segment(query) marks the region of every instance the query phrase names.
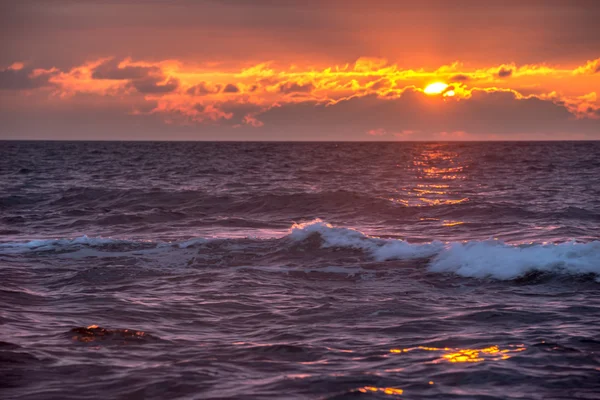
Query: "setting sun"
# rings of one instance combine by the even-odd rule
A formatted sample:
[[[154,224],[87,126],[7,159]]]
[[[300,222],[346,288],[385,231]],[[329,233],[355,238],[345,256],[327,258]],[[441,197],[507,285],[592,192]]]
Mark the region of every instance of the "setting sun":
[[[441,82],[434,82],[425,87],[424,92],[426,94],[431,95],[440,94],[444,92],[448,87],[448,84]]]

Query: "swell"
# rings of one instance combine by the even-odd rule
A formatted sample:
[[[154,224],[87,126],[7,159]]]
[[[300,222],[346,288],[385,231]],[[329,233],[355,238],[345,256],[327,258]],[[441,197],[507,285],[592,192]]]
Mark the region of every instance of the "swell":
[[[391,203],[386,200],[355,192],[343,190],[319,192],[300,192],[253,194],[214,194],[196,190],[183,190],[179,191],[159,190],[83,188],[71,188],[59,193],[28,195],[15,195],[0,197],[0,205],[5,208],[17,207],[21,205],[31,205],[46,206],[56,210],[73,209],[94,211],[103,210],[121,210],[142,211],[150,209],[162,209],[179,210],[194,213],[261,213],[273,210],[282,210],[296,212],[318,209],[344,209],[349,207],[383,205]]]
[[[534,276],[538,273],[571,276],[600,276],[600,241],[580,242],[570,241],[515,245],[496,240],[455,242],[444,242],[437,240],[427,243],[410,243],[406,240],[370,236],[356,229],[336,227],[317,219],[307,223],[293,225],[286,236],[267,239],[216,239],[194,238],[183,241],[142,241],[106,238],[97,238],[84,236],[71,239],[34,240],[26,242],[9,242],[0,244],[0,255],[29,255],[34,254],[75,252],[85,248],[92,248],[104,251],[107,255],[111,252],[127,252],[131,256],[141,256],[143,250],[153,250],[145,256],[156,256],[157,252],[194,248],[202,249],[203,254],[213,254],[223,262],[241,252],[241,263],[265,259],[256,256],[261,254],[276,257],[278,261],[292,260],[300,252],[308,261],[324,250],[331,261],[342,261],[342,256],[335,250],[342,249],[361,252],[366,260],[385,262],[396,260],[425,260],[429,271],[439,273],[450,273],[465,277],[513,280]]]
[[[369,194],[347,190],[338,190],[307,192],[303,191],[287,191],[280,193],[230,193],[215,194],[197,190],[127,189],[115,189],[75,187],[60,192],[46,193],[13,194],[0,197],[0,209],[17,211],[23,207],[41,210],[50,209],[53,214],[67,217],[94,217],[99,224],[158,222],[171,218],[178,219],[195,216],[226,215],[248,216],[257,215],[283,215],[287,216],[324,214],[345,215],[376,215],[384,218],[410,216],[417,212],[439,217],[508,218],[540,218],[600,220],[600,213],[594,210],[570,206],[565,206],[548,210],[530,210],[517,199],[513,202],[497,202],[475,198],[463,199],[459,202],[447,201],[417,202],[413,205],[407,205],[383,192]]]

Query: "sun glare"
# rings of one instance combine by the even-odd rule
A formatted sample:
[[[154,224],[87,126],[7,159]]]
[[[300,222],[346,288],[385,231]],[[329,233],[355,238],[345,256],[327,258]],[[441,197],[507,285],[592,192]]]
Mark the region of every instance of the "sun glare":
[[[424,92],[425,94],[432,95],[440,94],[444,92],[448,87],[448,84],[441,82],[434,82],[425,87]]]

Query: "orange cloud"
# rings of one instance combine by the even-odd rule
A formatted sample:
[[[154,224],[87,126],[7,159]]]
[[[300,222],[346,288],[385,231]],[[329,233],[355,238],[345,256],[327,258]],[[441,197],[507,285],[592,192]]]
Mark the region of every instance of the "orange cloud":
[[[387,134],[387,132],[385,129],[381,128],[376,128],[378,129],[371,129],[367,131],[367,134],[373,136],[382,136]]]
[[[596,93],[600,90],[600,58],[574,68],[544,65],[518,65],[509,63],[481,68],[468,68],[458,62],[432,69],[404,69],[382,58],[358,58],[356,63],[317,68],[301,68],[293,65],[286,69],[278,68],[267,62],[241,68],[220,68],[218,64],[189,65],[176,60],[152,61],[107,58],[91,61],[64,71],[53,69],[31,69],[26,71],[23,63],[16,62],[0,73],[0,83],[7,87],[35,89],[49,92],[51,101],[66,101],[78,94],[88,94],[118,99],[121,103],[131,99],[132,109],[124,111],[137,115],[160,115],[168,124],[225,124],[238,127],[262,128],[269,123],[261,118],[265,113],[284,105],[302,104],[329,107],[358,98],[373,97],[382,102],[398,100],[410,92],[413,99],[419,102],[421,109],[437,109],[440,113],[452,103],[477,100],[486,94],[505,94],[517,103],[537,100],[552,103],[568,111],[574,119],[600,119],[600,103]],[[363,130],[370,136],[398,135],[405,137],[419,131],[418,127],[391,129],[376,127]],[[423,93],[425,87],[434,82],[444,82],[448,88],[438,95],[415,97],[414,93]],[[46,76],[49,85],[28,85],[28,81]],[[447,132],[446,136],[459,137],[466,133],[460,129]],[[10,79],[21,79],[18,85],[10,86]],[[148,103],[151,107],[139,107],[140,100]]]

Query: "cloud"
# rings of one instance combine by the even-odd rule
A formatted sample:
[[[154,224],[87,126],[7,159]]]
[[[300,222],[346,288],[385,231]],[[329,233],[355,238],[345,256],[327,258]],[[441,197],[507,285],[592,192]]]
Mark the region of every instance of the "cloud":
[[[462,74],[458,74],[453,76],[450,78],[450,81],[457,82],[465,82],[470,80],[470,77],[466,75]]]
[[[0,117],[5,123],[3,137],[47,138],[123,139],[122,132],[127,132],[127,138],[164,139],[166,134],[169,139],[240,140],[410,140],[567,139],[576,137],[582,139],[600,139],[600,119],[576,118],[560,100],[543,99],[536,97],[520,97],[515,92],[474,90],[471,97],[459,100],[427,96],[417,89],[406,89],[398,98],[383,98],[374,94],[349,98],[332,104],[309,101],[282,104],[267,108],[253,104],[230,101],[217,106],[211,103],[189,103],[198,113],[195,120],[180,112],[178,106],[168,110],[168,104],[161,105],[165,98],[157,97],[155,109],[141,113],[123,112],[123,104],[116,104],[108,97],[89,94],[78,94],[72,103],[52,103],[52,108],[35,111],[36,118],[31,118],[31,106],[40,100],[40,94],[18,100],[22,103],[0,111]],[[1,104],[7,104],[8,93],[4,92]],[[73,132],[86,132],[85,136],[72,137]],[[107,132],[121,132],[110,137]],[[163,124],[168,117],[169,124]]]
[[[578,75],[587,75],[594,74],[600,72],[600,58],[595,59],[587,61],[588,62],[584,65],[577,68],[573,71],[573,74]]]
[[[454,132],[465,132],[464,138],[480,135],[552,135],[566,138],[571,133],[600,134],[598,126],[600,104],[598,98],[597,75],[591,75],[598,64],[596,59],[574,69],[557,66],[504,64],[469,68],[458,62],[432,69],[404,69],[380,59],[363,58],[353,64],[316,69],[294,66],[284,69],[264,63],[242,69],[218,65],[190,65],[174,60],[157,61],[104,59],[92,60],[66,70],[29,68],[18,62],[0,72],[0,87],[14,89],[5,91],[4,104],[17,99],[19,88],[37,102],[25,105],[33,113],[58,106],[69,108],[85,94],[102,103],[114,102],[123,113],[161,120],[169,126],[195,126],[199,132],[232,129],[249,134],[248,138],[273,137],[282,132],[291,139],[307,138],[314,132],[326,130],[331,139],[351,140],[375,133],[374,138],[434,139],[446,131],[446,137],[459,138]],[[424,96],[423,88],[435,81],[448,82],[446,93],[453,96]],[[506,75],[511,71],[511,79],[503,79],[498,75]],[[33,90],[51,85],[51,89]],[[310,139],[322,139],[317,133]],[[405,132],[420,132],[410,136]]]
[[[155,74],[160,73],[160,68],[156,67],[150,67],[134,66],[128,65],[121,67],[118,65],[120,64],[118,60],[112,59],[114,60],[109,60],[99,65],[92,70],[92,79],[128,80],[133,80],[146,78],[151,74]]]
[[[236,93],[240,92],[240,90],[236,85],[232,84],[228,84],[224,87],[223,92],[224,93]]]
[[[311,92],[314,88],[314,85],[311,83],[304,84],[300,84],[295,82],[287,82],[279,86],[279,91],[282,93],[287,93],[285,94],[294,93],[307,93]]]
[[[203,96],[217,93],[221,90],[222,86],[218,84],[212,85],[206,82],[202,82],[198,84],[191,87],[187,89],[186,93],[193,96]]]
[[[175,91],[179,86],[179,81],[173,78],[169,78],[166,82],[161,82],[162,78],[149,77],[142,79],[131,80],[131,86],[141,93],[146,94],[160,94],[169,93]]]
[[[127,63],[114,59],[110,59],[99,64],[91,70],[91,79],[98,80],[108,80],[129,81],[127,86],[136,89],[139,93],[148,94],[161,94],[173,92],[179,87],[179,80],[172,77],[166,78],[160,66],[156,65],[143,66],[139,65],[129,65],[130,60],[125,60]]]
[[[461,132],[473,139],[484,139],[492,135],[502,135],[506,138],[519,138],[532,137],[551,138],[561,134],[563,138],[568,138],[571,133],[581,133],[596,137],[600,134],[600,120],[588,119],[577,119],[563,104],[535,97],[521,98],[511,91],[491,92],[480,90],[475,90],[470,98],[457,101],[430,97],[417,90],[409,89],[404,92],[401,97],[392,99],[383,99],[375,95],[371,95],[343,100],[331,105],[311,103],[287,104],[267,111],[257,116],[264,124],[263,128],[273,130],[326,136],[331,139],[356,138],[357,132],[368,133],[399,132],[420,131],[418,139],[424,140],[438,138],[442,132]],[[453,138],[461,138],[455,134]]]
[[[5,90],[27,90],[50,86],[50,79],[56,71],[50,70],[36,70],[24,67],[24,65],[20,63],[15,63],[8,68],[0,70],[0,89]]]
[[[502,78],[510,77],[513,73],[513,70],[509,68],[501,67],[498,72],[497,75]]]
[[[387,132],[385,129],[381,128],[377,128],[375,129],[371,129],[366,131],[367,134],[373,136],[383,136],[387,134]]]
[[[600,4],[594,0],[552,0],[485,2],[478,0],[461,0],[461,7],[456,7],[450,2],[438,0],[425,0],[418,2],[376,1],[374,5],[363,0],[323,1],[308,8],[302,1],[204,1],[182,0],[166,2],[125,0],[119,1],[28,0],[24,1],[3,1],[0,16],[0,63],[4,65],[16,59],[28,59],[33,56],[46,68],[52,66],[63,68],[94,58],[108,55],[141,59],[177,59],[200,63],[205,62],[245,63],[251,60],[274,60],[282,65],[319,66],[347,62],[366,55],[378,55],[410,65],[432,67],[451,59],[465,60],[474,64],[497,63],[509,60],[521,64],[546,63],[570,63],[574,60],[597,57],[600,46],[597,23],[600,18]],[[544,18],[519,18],[524,15],[538,15]],[[458,30],[457,21],[469,22]],[[464,10],[470,10],[467,19]],[[509,30],[505,21],[511,21]]]

